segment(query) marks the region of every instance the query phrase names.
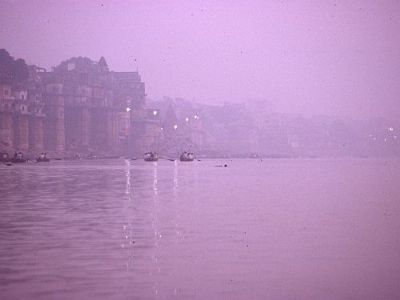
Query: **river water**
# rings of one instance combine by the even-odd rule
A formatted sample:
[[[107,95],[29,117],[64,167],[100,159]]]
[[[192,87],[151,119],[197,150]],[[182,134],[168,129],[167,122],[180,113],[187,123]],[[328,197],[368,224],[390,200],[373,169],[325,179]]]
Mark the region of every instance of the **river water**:
[[[328,299],[400,299],[400,160],[330,159],[204,160],[190,163],[165,161],[154,162],[116,160],[54,161],[49,163],[0,166],[0,299]],[[228,167],[216,167],[226,163]]]

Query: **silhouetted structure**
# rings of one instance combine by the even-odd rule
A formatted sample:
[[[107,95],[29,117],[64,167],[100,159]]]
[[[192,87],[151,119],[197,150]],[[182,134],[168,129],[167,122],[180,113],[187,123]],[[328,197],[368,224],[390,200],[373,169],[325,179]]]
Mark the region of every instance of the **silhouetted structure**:
[[[155,137],[149,138],[153,132],[140,132],[140,127],[144,128],[147,123],[154,123],[154,116],[148,114],[145,105],[145,86],[137,72],[111,72],[103,56],[97,63],[85,57],[75,57],[62,62],[50,72],[34,66],[26,67],[27,72],[25,77],[21,61],[16,61],[16,72],[2,67],[3,72],[0,76],[0,114],[1,118],[0,145],[2,151],[11,152],[16,150],[28,153],[36,154],[45,150],[60,155],[87,155],[91,153],[104,154],[129,154],[141,152],[149,146],[145,143],[154,143]],[[1,50],[0,55],[1,62],[8,65],[14,61],[5,50]]]
[[[105,58],[101,57],[97,62],[85,57],[76,57],[63,61],[50,72],[36,66],[27,66],[23,59],[13,59],[5,49],[0,49],[0,153],[10,154],[20,152],[33,159],[43,152],[49,152],[49,156],[83,156],[122,155],[140,157],[148,151],[178,157],[183,151],[194,152],[196,156],[275,157],[366,156],[400,156],[400,145],[399,124],[383,119],[375,119],[367,121],[353,121],[324,116],[305,118],[301,116],[273,113],[264,99],[242,104],[206,105],[180,99],[165,98],[160,101],[146,102],[145,85],[138,72],[118,72],[110,71]]]

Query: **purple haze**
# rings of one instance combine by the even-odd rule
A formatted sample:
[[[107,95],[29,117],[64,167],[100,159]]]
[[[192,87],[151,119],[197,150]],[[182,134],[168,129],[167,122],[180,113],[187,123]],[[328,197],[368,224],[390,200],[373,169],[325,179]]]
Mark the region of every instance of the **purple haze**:
[[[133,70],[138,66],[147,87],[147,93],[150,98],[158,98],[164,95],[214,103],[234,101],[241,102],[256,98],[266,99],[277,111],[313,114],[345,115],[359,117],[381,116],[392,117],[399,116],[398,96],[400,92],[400,38],[398,34],[400,3],[396,1],[299,1],[294,3],[283,1],[221,1],[217,4],[211,1],[80,1],[1,1],[0,6],[0,45],[8,50],[13,56],[25,58],[28,62],[49,68],[72,56],[87,56],[96,60],[105,55],[112,70]]]

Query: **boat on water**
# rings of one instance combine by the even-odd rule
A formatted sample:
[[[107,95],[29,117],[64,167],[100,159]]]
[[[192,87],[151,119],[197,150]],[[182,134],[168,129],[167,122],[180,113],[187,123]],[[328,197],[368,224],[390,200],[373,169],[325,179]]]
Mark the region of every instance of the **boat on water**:
[[[148,152],[144,154],[144,160],[146,161],[155,162],[153,161],[158,161],[158,153],[154,152]]]
[[[180,161],[187,162],[193,161],[194,159],[194,153],[190,152],[185,152],[187,151],[183,152],[180,156]]]
[[[23,163],[27,162],[27,159],[25,159],[22,153],[23,152],[15,152],[13,158],[11,160],[12,163]]]
[[[47,153],[41,153],[40,156],[35,160],[38,162],[48,162],[51,160],[47,157]]]

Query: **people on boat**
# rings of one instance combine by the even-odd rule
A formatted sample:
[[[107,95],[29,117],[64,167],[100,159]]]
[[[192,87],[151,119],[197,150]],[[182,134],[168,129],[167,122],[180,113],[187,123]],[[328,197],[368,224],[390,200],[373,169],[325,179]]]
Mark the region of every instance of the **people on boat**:
[[[47,158],[47,154],[46,152],[42,152],[39,156],[36,161],[39,162],[48,162],[50,161],[48,157]]]
[[[180,156],[180,160],[183,161],[193,161],[194,159],[194,153],[190,152],[188,152],[184,151]]]
[[[158,154],[155,152],[147,152],[146,154],[145,152],[144,159],[146,161],[157,161],[158,159]]]
[[[14,153],[14,158],[17,159],[23,159],[23,155],[22,152],[19,151]]]
[[[18,151],[17,153],[17,150],[14,154],[12,161],[13,162],[17,163],[22,162],[26,162],[26,159],[24,159],[22,152]]]

